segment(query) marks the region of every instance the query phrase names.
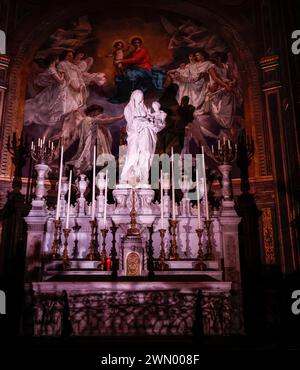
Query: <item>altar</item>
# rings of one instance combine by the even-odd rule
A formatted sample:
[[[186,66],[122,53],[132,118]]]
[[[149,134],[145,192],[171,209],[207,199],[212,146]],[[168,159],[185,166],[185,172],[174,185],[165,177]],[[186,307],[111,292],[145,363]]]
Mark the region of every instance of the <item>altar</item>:
[[[93,232],[91,220],[92,206],[84,199],[84,192],[87,186],[85,175],[80,175],[78,182],[79,196],[75,205],[69,207],[68,235],[64,234],[65,230],[56,228],[55,211],[47,209],[44,198],[45,187],[42,177],[36,192],[36,197],[32,202],[32,209],[26,220],[28,227],[26,282],[27,309],[33,316],[33,331],[36,336],[61,335],[67,322],[71,325],[73,335],[193,335],[195,325],[200,319],[203,335],[220,335],[239,334],[243,332],[238,244],[238,225],[240,220],[237,215],[227,185],[223,185],[224,198],[220,210],[211,210],[211,221],[209,229],[205,228],[204,201],[200,204],[202,232],[199,239],[198,228],[197,205],[192,206],[185,193],[180,203],[176,205],[176,228],[174,233],[167,223],[171,213],[171,197],[166,189],[163,193],[163,210],[166,226],[162,235],[161,228],[161,204],[154,201],[154,190],[147,188],[117,187],[113,191],[115,204],[106,204],[106,232],[103,234],[104,190],[100,180],[95,210],[95,227]],[[62,178],[62,185],[60,223],[65,226],[68,206],[65,196],[68,179]],[[174,237],[177,257],[171,256]],[[211,248],[211,257],[207,258],[207,248]],[[57,256],[52,255],[57,242]],[[202,262],[199,267],[199,251]]]

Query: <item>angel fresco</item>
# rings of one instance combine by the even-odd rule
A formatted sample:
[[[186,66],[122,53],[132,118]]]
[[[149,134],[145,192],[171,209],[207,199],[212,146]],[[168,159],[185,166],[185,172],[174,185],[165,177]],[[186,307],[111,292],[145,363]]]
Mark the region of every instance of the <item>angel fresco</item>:
[[[47,62],[48,68],[43,72],[39,74],[35,80],[35,84],[39,86],[42,90],[36,95],[26,101],[25,110],[24,123],[26,126],[33,123],[46,126],[54,126],[65,112],[66,90],[66,81],[63,74],[58,71],[57,67],[59,63],[59,57],[56,55],[48,57]]]
[[[234,139],[243,124],[242,94],[240,77],[237,65],[231,52],[223,40],[205,25],[188,19],[165,13],[159,17],[150,11],[146,20],[144,15],[136,10],[136,14],[124,17],[120,14],[106,16],[100,13],[85,15],[76,20],[60,26],[38,50],[34,58],[26,96],[24,122],[29,134],[48,138],[62,138],[69,152],[65,159],[71,164],[83,170],[89,169],[91,140],[97,136],[103,150],[109,154],[118,157],[120,132],[125,130],[126,122],[122,115],[133,91],[141,89],[147,106],[151,106],[153,100],[159,102],[164,113],[166,126],[158,135],[156,151],[160,153],[168,152],[172,145],[179,154],[183,148],[185,132],[192,133],[195,148],[200,145],[207,147],[223,136]],[[91,106],[100,106],[106,113],[97,109],[97,114],[88,110]],[[109,119],[108,123],[103,123],[105,119]],[[95,124],[96,114],[98,125]]]
[[[94,104],[87,107],[84,111],[78,110],[73,111],[65,116],[61,128],[49,138],[56,143],[59,139],[63,143],[65,150],[66,164],[74,166],[75,170],[81,173],[88,171],[91,167],[93,151],[93,146],[97,144],[97,151],[98,155],[105,154],[107,158],[112,157],[112,136],[108,127],[107,126],[115,122],[119,121],[123,118],[123,114],[112,116],[105,114],[102,106]],[[55,154],[55,162],[58,157],[59,153],[58,147]]]

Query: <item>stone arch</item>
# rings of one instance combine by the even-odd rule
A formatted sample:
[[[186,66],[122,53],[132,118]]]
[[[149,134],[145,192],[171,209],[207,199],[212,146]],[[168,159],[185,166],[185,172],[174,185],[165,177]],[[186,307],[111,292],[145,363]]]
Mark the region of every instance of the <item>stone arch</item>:
[[[249,47],[239,32],[241,25],[225,15],[216,14],[214,9],[205,8],[195,4],[175,0],[171,3],[166,0],[160,1],[157,5],[135,0],[126,6],[135,8],[136,6],[166,11],[188,17],[196,21],[200,21],[221,36],[231,49],[234,55],[244,82],[243,88],[245,113],[245,129],[255,137],[257,147],[252,174],[256,176],[265,176],[271,174],[265,161],[265,153],[261,90],[260,85],[258,67]],[[9,85],[1,146],[1,159],[0,176],[12,176],[12,167],[7,149],[4,144],[12,132],[20,133],[23,127],[23,121],[25,94],[30,64],[36,52],[49,35],[65,22],[76,17],[102,6],[100,4],[87,0],[84,4],[80,3],[61,9],[57,6],[52,8],[51,11],[41,17],[41,13],[37,12],[36,19],[39,23],[33,31],[32,26],[35,20],[31,14],[30,20],[24,21],[24,26],[15,39],[16,50],[12,54],[12,59],[9,76]],[[109,6],[116,9],[118,5],[122,3],[118,0],[111,0]],[[25,32],[28,37],[23,38]],[[31,32],[26,32],[27,28]]]

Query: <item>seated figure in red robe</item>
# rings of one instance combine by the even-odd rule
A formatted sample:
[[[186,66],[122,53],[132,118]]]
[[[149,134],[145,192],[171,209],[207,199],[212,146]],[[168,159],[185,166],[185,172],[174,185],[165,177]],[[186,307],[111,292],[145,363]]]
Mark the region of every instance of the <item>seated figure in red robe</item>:
[[[120,103],[128,101],[128,100],[133,90],[140,90],[144,92],[151,90],[163,91],[163,88],[165,76],[164,72],[154,68],[152,68],[148,50],[142,46],[142,39],[139,37],[134,37],[131,41],[131,45],[135,48],[128,56],[128,57],[118,61],[126,67],[124,75],[118,75],[115,77],[115,81],[117,92],[115,96],[108,100],[112,103]]]
[[[150,56],[148,50],[142,46],[142,42],[141,38],[137,37],[136,37],[131,40],[131,44],[133,45],[134,49],[129,55],[129,57],[127,58],[122,59],[121,62],[128,65],[131,65],[138,68],[142,68],[147,70],[151,72],[152,68],[150,61]]]

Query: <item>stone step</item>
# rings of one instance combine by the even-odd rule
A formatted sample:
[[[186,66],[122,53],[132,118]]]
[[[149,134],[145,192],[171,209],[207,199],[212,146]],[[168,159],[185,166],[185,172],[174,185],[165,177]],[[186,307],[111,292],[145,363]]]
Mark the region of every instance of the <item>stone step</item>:
[[[48,280],[55,276],[57,280],[57,278],[67,276],[76,278],[83,277],[85,278],[97,276],[109,277],[112,272],[110,271],[105,271],[94,269],[83,269],[79,270],[73,269],[62,271],[52,270],[48,270],[47,274],[44,275],[44,281]],[[187,276],[191,278],[196,276],[200,276],[207,277],[207,280],[215,280],[222,281],[222,271],[207,271],[191,270],[181,269],[173,270],[167,269],[169,270],[161,271],[155,270],[154,273],[156,277],[170,276],[174,277],[179,276],[184,277],[182,276]],[[119,277],[124,276],[124,274],[118,274]]]

